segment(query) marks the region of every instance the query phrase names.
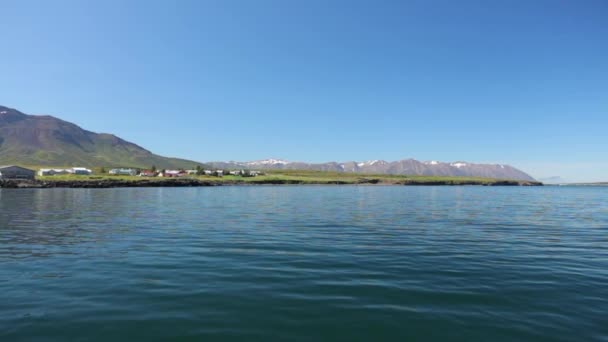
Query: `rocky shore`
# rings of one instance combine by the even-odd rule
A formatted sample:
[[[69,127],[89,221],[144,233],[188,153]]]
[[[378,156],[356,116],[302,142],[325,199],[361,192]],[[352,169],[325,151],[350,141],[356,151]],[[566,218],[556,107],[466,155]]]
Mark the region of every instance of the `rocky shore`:
[[[403,181],[394,183],[396,184],[405,185],[415,185],[419,186],[440,185],[452,186],[465,185],[471,185],[494,186],[543,186],[543,183],[539,182],[531,181],[505,180],[498,180],[486,183],[475,181],[426,181],[408,180]]]
[[[89,180],[38,180],[34,181],[12,180],[0,180],[0,188],[115,188],[138,187],[194,187],[236,185],[298,185],[310,184],[329,185],[393,185],[416,186],[434,186],[443,185],[447,186],[470,185],[493,186],[543,186],[541,182],[500,180],[492,181],[460,181],[448,180],[434,181],[410,179],[388,182],[372,178],[360,178],[351,182],[339,181],[341,180],[319,182],[304,180],[271,179],[253,180],[247,182],[230,180],[205,180],[190,178],[183,178],[181,179],[152,179],[130,180],[109,179]]]
[[[159,179],[155,180],[145,179],[139,180],[101,179],[99,180],[49,180],[39,181],[41,180],[32,181],[10,180],[0,181],[0,188],[110,188],[133,187],[191,187],[210,186],[223,185],[223,182],[217,181],[205,181],[194,179]]]

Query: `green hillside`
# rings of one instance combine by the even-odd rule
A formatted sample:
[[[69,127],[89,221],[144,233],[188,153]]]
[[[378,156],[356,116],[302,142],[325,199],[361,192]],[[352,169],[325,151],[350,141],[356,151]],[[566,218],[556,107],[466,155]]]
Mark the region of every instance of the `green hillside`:
[[[121,167],[130,167],[147,168],[153,165],[159,168],[190,168],[201,163],[175,158],[170,158],[157,155],[133,143],[129,142],[110,134],[99,134],[85,130],[74,124],[49,116],[41,116],[27,115],[10,108],[0,106],[0,165],[13,164],[51,166]]]

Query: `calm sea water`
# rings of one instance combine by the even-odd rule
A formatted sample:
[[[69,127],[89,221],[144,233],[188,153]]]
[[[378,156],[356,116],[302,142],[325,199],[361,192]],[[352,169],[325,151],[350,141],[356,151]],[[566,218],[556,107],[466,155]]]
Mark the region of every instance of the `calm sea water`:
[[[608,341],[608,188],[578,187],[517,188],[513,187],[258,186],[254,187],[0,190],[0,341],[136,341],[168,340],[267,341],[402,341],[406,340],[555,341]]]

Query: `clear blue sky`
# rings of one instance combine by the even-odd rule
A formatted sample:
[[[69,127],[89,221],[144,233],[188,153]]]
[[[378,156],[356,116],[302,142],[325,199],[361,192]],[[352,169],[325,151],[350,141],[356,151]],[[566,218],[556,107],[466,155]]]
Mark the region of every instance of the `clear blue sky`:
[[[199,160],[252,160],[273,157],[312,162],[379,159],[396,160],[410,157],[425,160],[511,163],[537,177],[560,176],[572,180],[608,180],[608,2],[604,0],[420,1],[283,1],[250,0],[184,1],[14,1],[0,0],[0,103],[33,114],[51,114],[97,132],[110,132],[161,154]]]

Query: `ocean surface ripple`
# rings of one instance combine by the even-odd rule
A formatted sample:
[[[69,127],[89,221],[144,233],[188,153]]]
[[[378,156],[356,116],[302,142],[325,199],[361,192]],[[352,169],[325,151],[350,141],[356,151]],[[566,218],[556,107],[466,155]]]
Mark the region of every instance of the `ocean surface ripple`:
[[[608,341],[608,188],[595,187],[419,187],[383,186],[236,186],[232,187],[179,188],[0,190],[0,341],[242,340],[335,341],[423,340],[546,341]]]

